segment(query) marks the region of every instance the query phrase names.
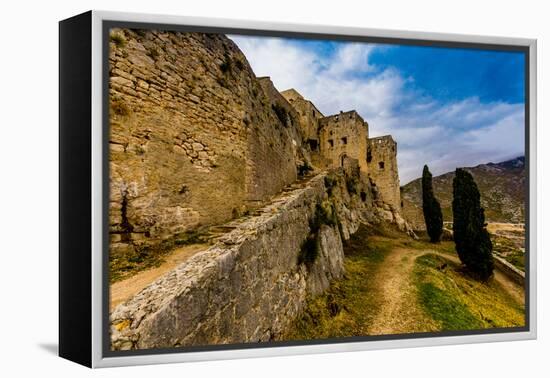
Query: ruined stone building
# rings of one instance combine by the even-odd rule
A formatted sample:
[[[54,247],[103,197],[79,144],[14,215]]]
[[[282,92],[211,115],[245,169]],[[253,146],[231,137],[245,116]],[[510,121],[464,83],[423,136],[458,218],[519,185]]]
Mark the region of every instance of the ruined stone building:
[[[362,173],[371,178],[382,200],[397,210],[401,209],[400,188],[397,163],[397,144],[390,135],[379,137],[369,138],[369,126],[355,110],[348,111],[333,115],[325,116],[319,111],[311,101],[307,100],[294,89],[290,89],[281,92],[281,94],[299,114],[303,136],[311,151],[311,158],[314,165],[320,168],[335,168],[344,167],[347,159],[355,159]]]

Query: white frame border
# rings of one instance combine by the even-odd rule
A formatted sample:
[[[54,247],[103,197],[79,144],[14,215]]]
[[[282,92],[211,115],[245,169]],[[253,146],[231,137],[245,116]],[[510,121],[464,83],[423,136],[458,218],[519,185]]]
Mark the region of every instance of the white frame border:
[[[537,279],[536,259],[537,251],[537,192],[536,167],[537,151],[536,124],[537,92],[536,87],[537,65],[537,43],[535,39],[513,38],[389,30],[347,27],[280,23],[163,15],[100,11],[92,11],[92,219],[92,367],[108,367],[245,358],[322,353],[345,352],[397,348],[536,339],[537,319],[536,283]],[[529,176],[530,200],[529,215],[530,235],[529,239],[530,267],[529,278],[530,332],[520,332],[388,340],[326,344],[194,352],[171,353],[113,357],[102,357],[103,336],[102,327],[103,318],[102,257],[103,206],[102,202],[103,132],[103,77],[102,22],[106,20],[117,21],[216,27],[274,31],[303,32],[390,38],[400,38],[469,43],[513,45],[529,47],[530,120],[529,131]]]

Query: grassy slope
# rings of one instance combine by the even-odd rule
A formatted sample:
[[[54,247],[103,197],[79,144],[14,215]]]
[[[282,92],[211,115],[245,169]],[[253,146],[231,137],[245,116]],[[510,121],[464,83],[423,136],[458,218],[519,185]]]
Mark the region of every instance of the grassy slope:
[[[378,313],[382,302],[377,283],[380,278],[375,275],[393,248],[408,248],[419,251],[429,250],[456,258],[454,243],[448,241],[435,245],[425,241],[415,241],[398,232],[389,229],[369,230],[364,226],[360,229],[345,246],[345,264],[346,274],[343,280],[334,282],[326,293],[309,300],[302,315],[296,319],[282,339],[286,340],[315,339],[368,335],[370,325]],[[437,255],[427,254],[416,259],[412,280],[416,289],[410,294],[425,315],[432,319],[440,330],[473,329],[518,326],[523,324],[524,307],[516,303],[496,282],[484,283],[478,282],[460,270],[459,266]],[[447,267],[442,270],[436,268],[447,262]]]
[[[517,303],[493,281],[485,283],[473,279],[456,264],[440,256],[432,254],[427,254],[417,258],[414,272],[419,302],[422,307],[432,318],[440,323],[442,330],[454,330],[477,329],[496,327],[512,327],[524,325],[524,308]]]

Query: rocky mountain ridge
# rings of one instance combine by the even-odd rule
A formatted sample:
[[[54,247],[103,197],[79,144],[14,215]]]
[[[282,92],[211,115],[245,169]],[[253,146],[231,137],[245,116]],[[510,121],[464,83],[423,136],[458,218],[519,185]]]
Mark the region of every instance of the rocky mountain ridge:
[[[525,160],[524,155],[516,158],[498,163],[488,163],[466,168],[473,175],[481,194],[481,203],[485,210],[485,214],[487,222],[523,223],[525,213],[526,183]],[[403,213],[415,229],[425,229],[422,211],[421,177],[405,185],[401,188],[403,204]],[[443,211],[444,221],[452,221],[452,183],[454,176],[454,171],[437,176],[433,178],[434,193],[440,202]]]

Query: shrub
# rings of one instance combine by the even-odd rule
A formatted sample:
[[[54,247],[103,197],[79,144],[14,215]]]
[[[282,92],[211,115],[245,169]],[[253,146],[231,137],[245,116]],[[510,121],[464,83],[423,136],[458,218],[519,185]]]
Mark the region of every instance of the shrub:
[[[148,55],[154,60],[155,60],[159,57],[159,53],[157,49],[153,47],[147,50],[147,55]]]
[[[122,34],[117,33],[114,33],[110,34],[110,41],[114,43],[117,47],[121,48],[125,47],[126,43],[126,39],[125,38]]]
[[[224,57],[224,61],[219,66],[222,73],[226,74],[227,73],[230,71],[232,65],[232,61],[230,56],[226,53]]]
[[[332,195],[333,189],[336,186],[337,182],[337,181],[333,176],[329,175],[327,176],[325,176],[324,180],[325,188],[327,189],[327,193],[330,197]]]
[[[316,204],[315,212],[309,223],[310,232],[302,244],[298,257],[298,264],[305,264],[309,267],[314,263],[318,256],[319,252],[319,232],[322,225],[338,226],[339,224],[336,212],[333,204],[329,201],[325,201],[320,204]]]
[[[244,64],[241,59],[236,59],[235,61],[235,65],[239,70],[243,70],[244,68]]]
[[[452,204],[453,214],[453,234],[456,250],[460,259],[466,266],[470,270],[484,280],[490,277],[494,268],[492,253],[492,243],[485,223],[484,210],[480,205],[480,194],[477,186],[472,176],[466,170],[457,168],[453,182],[453,200]]]
[[[358,192],[357,187],[359,183],[359,181],[357,177],[355,176],[350,175],[346,176],[346,187],[349,193],[352,194],[357,194]]]
[[[440,241],[443,228],[443,218],[440,205],[433,192],[432,177],[427,165],[425,165],[423,170],[422,179],[422,187],[423,213],[428,234],[432,243],[436,243]]]
[[[298,257],[298,264],[305,264],[309,267],[314,263],[318,256],[319,252],[318,239],[317,234],[310,233],[306,239],[302,244]]]
[[[313,167],[306,161],[304,161],[303,164],[299,165],[298,168],[298,175],[301,177],[305,176],[308,173],[312,171],[313,171]]]
[[[314,228],[315,232],[319,230],[321,225],[335,226],[338,224],[338,220],[335,208],[331,201],[324,201],[320,204],[317,203],[314,218],[314,226],[309,228]]]
[[[142,29],[132,29],[138,36],[143,38],[146,37],[146,30]]]

